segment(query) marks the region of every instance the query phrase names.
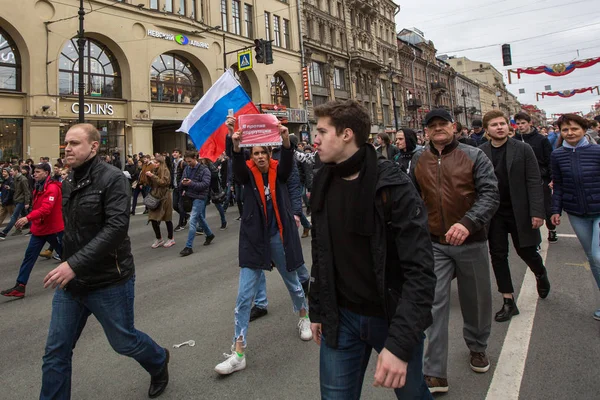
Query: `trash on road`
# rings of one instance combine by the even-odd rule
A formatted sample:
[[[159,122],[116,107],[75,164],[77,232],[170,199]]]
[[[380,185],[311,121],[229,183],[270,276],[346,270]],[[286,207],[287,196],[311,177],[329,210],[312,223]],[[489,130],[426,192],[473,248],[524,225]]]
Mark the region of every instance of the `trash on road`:
[[[179,348],[187,345],[191,347],[195,346],[195,341],[193,340],[189,340],[185,342],[179,344],[173,345],[173,348]]]

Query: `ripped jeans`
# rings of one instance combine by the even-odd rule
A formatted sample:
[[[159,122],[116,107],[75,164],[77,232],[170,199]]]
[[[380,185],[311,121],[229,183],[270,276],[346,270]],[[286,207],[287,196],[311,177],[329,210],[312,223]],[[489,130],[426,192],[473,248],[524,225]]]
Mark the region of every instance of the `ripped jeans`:
[[[247,333],[249,324],[250,312],[252,304],[263,270],[242,267],[240,273],[238,293],[235,310],[235,334],[233,340],[234,346],[237,338],[242,337],[244,346],[246,345]],[[284,248],[279,233],[271,237],[270,243],[272,259],[284,282],[290,294],[292,300],[294,312],[298,312],[303,309],[308,310],[306,301],[303,290],[296,271],[288,271],[286,267],[286,262]]]

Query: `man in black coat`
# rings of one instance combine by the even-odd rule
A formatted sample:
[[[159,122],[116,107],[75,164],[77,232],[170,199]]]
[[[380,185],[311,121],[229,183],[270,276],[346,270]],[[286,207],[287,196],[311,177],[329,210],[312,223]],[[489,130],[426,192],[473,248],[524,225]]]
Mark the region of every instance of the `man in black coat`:
[[[119,169],[102,161],[97,155],[101,135],[92,124],[78,124],[71,127],[65,137],[66,160],[73,169],[73,173],[63,182],[63,208],[64,228],[62,264],[48,273],[44,280],[44,287],[56,288],[52,305],[52,314],[43,363],[42,385],[40,399],[70,399],[73,349],[89,317],[92,313],[101,325],[113,349],[120,354],[134,358],[152,377],[148,394],[150,398],[158,397],[166,388],[169,376],[168,371],[169,351],[161,347],[146,334],[135,329],[133,320],[135,268],[128,235],[131,192],[128,180]]]
[[[432,322],[431,312],[436,278],[433,271],[434,263],[425,207],[410,179],[392,162],[378,159],[376,151],[367,142],[371,124],[368,112],[355,100],[343,102],[330,102],[314,109],[318,120],[315,143],[322,164],[315,174],[311,199],[312,217],[312,251],[313,261],[309,300],[309,309],[314,341],[320,345],[320,380],[322,398],[355,399],[359,397],[371,349],[379,352],[374,385],[395,389],[398,398],[432,399],[422,373],[424,331]]]
[[[500,193],[500,205],[490,224],[488,237],[490,254],[499,292],[503,295],[504,301],[503,308],[494,316],[497,322],[507,321],[519,313],[513,297],[513,288],[508,260],[509,242],[507,237],[510,233],[517,254],[526,263],[536,276],[538,293],[541,298],[547,297],[550,287],[546,269],[537,248],[541,241],[539,229],[542,225],[545,217],[543,188],[536,158],[531,147],[524,143],[509,138],[509,121],[501,111],[495,110],[489,112],[484,116],[483,123],[491,140],[480,147],[493,163]]]

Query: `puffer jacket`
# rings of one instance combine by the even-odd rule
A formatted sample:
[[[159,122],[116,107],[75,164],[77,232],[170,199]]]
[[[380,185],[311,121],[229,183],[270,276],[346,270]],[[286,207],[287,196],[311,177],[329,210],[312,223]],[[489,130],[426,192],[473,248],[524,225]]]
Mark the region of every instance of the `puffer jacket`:
[[[580,216],[593,216],[600,215],[600,180],[598,176],[600,169],[600,146],[589,144],[587,139],[583,139],[576,147],[571,146],[566,143],[552,153],[552,177],[553,183],[552,214],[561,214],[563,210],[569,214]]]
[[[44,184],[43,190],[40,191],[34,190],[33,197],[33,204],[32,211],[26,216],[31,223],[31,233],[36,236],[43,236],[58,233],[64,231],[64,223],[62,213],[62,194],[61,183],[48,177]]]
[[[14,193],[13,197],[14,203],[23,203],[26,205],[30,204],[31,200],[31,192],[28,179],[20,173],[18,173],[13,177],[14,183]]]
[[[63,213],[65,229],[63,240],[63,260],[67,261],[75,273],[75,277],[66,288],[74,293],[83,293],[125,282],[134,275],[135,269],[128,232],[130,213],[131,192],[128,180],[119,169],[102,161],[96,156],[71,174],[63,183]],[[76,183],[74,179],[75,173],[82,176]]]
[[[429,226],[432,240],[441,244],[448,244],[444,236],[453,224],[459,223],[466,227],[470,233],[465,243],[479,242],[487,240],[487,233],[486,228],[499,206],[499,196],[498,183],[492,162],[480,149],[454,141],[443,149],[441,155],[433,146],[425,148],[414,156],[410,174],[424,201],[429,215]]]

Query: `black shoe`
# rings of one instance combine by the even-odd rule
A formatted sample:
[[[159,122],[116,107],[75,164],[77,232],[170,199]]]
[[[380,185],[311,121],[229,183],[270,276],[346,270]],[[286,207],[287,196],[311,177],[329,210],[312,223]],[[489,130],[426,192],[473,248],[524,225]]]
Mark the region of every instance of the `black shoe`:
[[[193,252],[192,248],[186,247],[180,252],[180,256],[183,257],[191,255]]]
[[[252,321],[262,317],[268,314],[268,310],[264,308],[256,307],[258,306],[253,306],[250,313],[250,317],[249,321]]]
[[[227,222],[225,222],[225,223],[221,225],[220,230],[226,230],[227,228]]]
[[[0,232],[0,240],[5,240],[7,235],[3,232]]]
[[[504,298],[504,303],[500,311],[495,314],[495,322],[502,322],[510,320],[512,316],[519,315],[519,311],[513,298]]]
[[[131,216],[135,216],[135,211],[131,211],[130,214]]]
[[[213,240],[214,240],[215,236],[214,234],[207,236],[205,242],[204,241],[204,246],[206,246],[210,245]]]
[[[143,213],[144,215],[149,213],[149,210],[147,209],[145,209]]]
[[[555,230],[550,230],[548,234],[548,239],[549,243],[556,243],[558,240],[557,234]]]
[[[168,365],[170,356],[169,352],[165,347],[166,357],[165,363],[160,373],[156,375],[151,377],[151,383],[148,392],[148,396],[151,398],[155,398],[161,395],[167,387],[169,380]]]
[[[550,283],[548,277],[547,271],[546,271],[541,275],[536,275],[537,288],[538,294],[540,298],[544,299],[548,296],[550,289]]]
[[[184,227],[180,225],[176,225],[178,226],[174,229],[175,232],[179,232],[184,230]]]
[[[242,217],[240,216],[235,219],[237,221],[241,221]]]

